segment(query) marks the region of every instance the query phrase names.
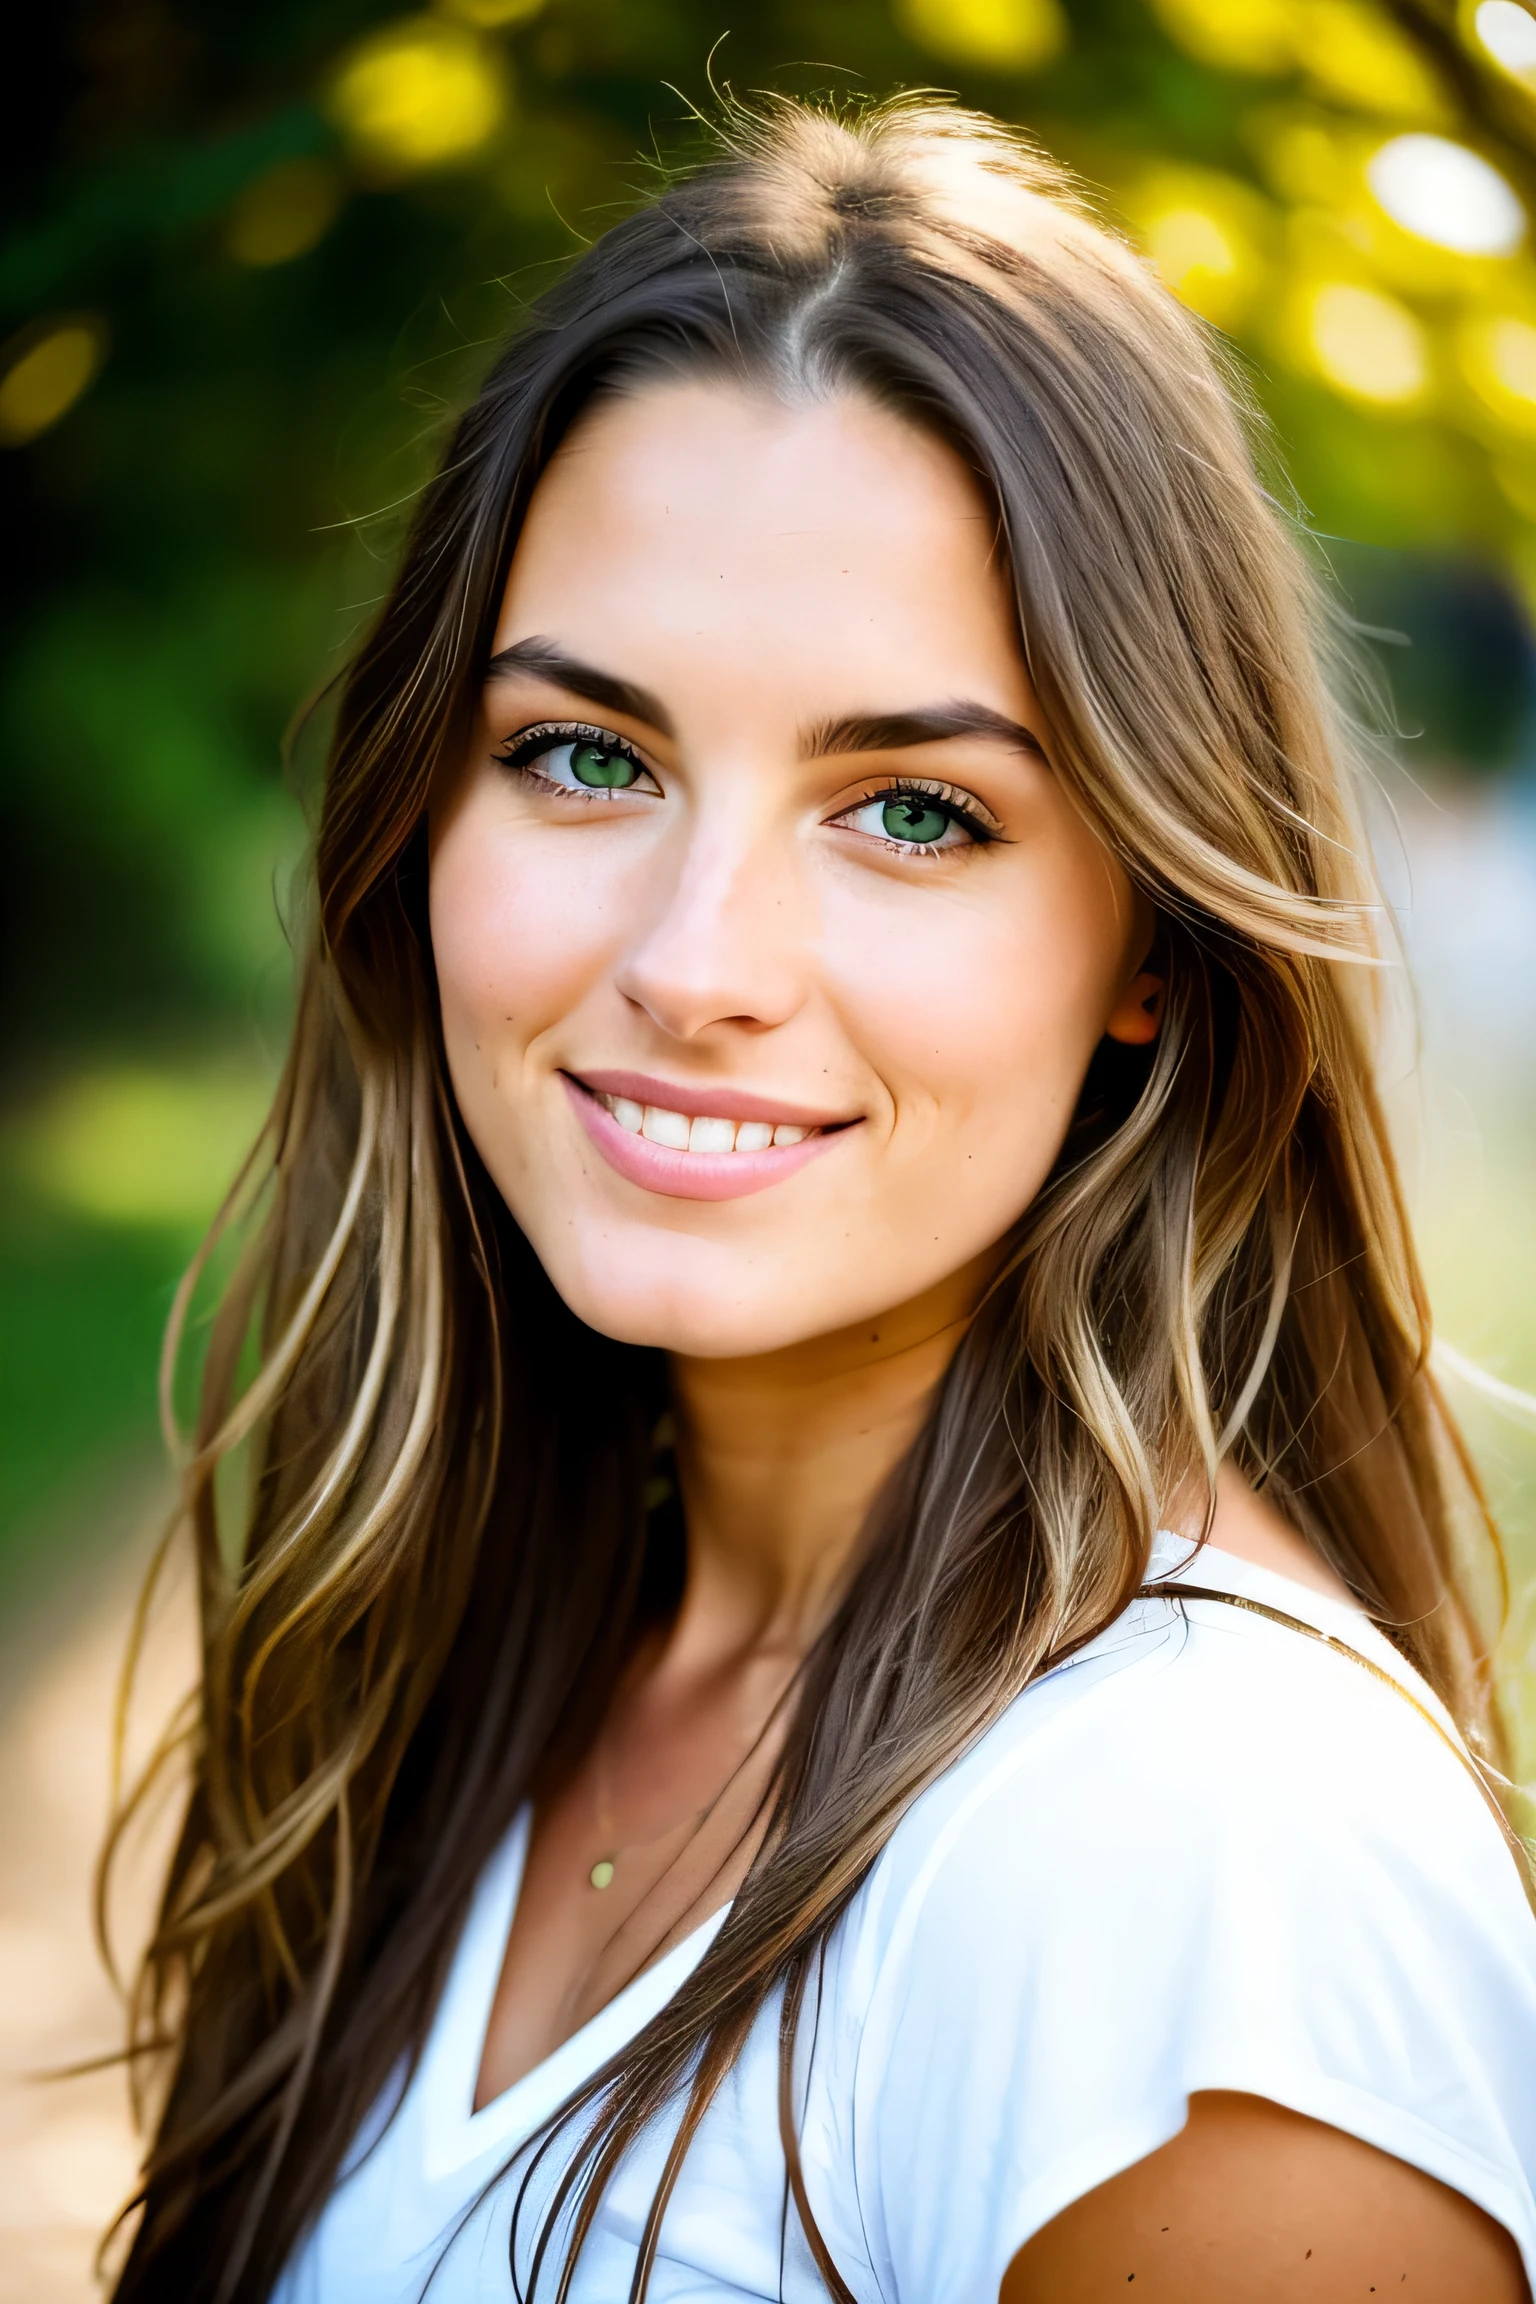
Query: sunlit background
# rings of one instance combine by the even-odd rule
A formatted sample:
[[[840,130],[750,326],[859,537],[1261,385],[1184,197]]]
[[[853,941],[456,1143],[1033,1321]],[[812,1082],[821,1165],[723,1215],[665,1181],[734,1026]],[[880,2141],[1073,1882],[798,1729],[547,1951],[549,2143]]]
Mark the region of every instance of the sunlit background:
[[[26,11],[29,68],[5,73],[8,239],[0,256],[0,477],[7,640],[0,685],[5,1052],[0,1112],[0,2062],[12,2074],[110,2044],[113,2006],[88,1957],[84,1878],[105,1798],[108,1705],[127,1601],[165,1495],[152,1398],[158,1338],[176,1276],[254,1127],[281,1044],[289,981],[280,912],[304,826],[280,740],[293,706],[331,672],[383,584],[399,516],[488,344],[571,251],[654,184],[657,157],[689,152],[712,90],[945,88],[1031,130],[1083,171],[1185,301],[1230,337],[1277,443],[1275,482],[1311,526],[1396,714],[1395,756],[1374,805],[1384,864],[1419,976],[1421,1045],[1401,1039],[1388,1081],[1445,1341],[1510,1388],[1536,1384],[1536,1232],[1530,1147],[1536,1088],[1536,16],[1508,0],[746,0],[452,0],[404,17],[366,0],[97,0]],[[86,2297],[91,2239],[131,2167],[119,2080],[11,2085],[0,2106],[0,2297]],[[1536,1571],[1536,1441],[1525,1424],[1457,1390],[1511,1541],[1517,1674],[1529,1635],[1519,1598]],[[173,1608],[152,1682],[168,1696],[183,1662]]]

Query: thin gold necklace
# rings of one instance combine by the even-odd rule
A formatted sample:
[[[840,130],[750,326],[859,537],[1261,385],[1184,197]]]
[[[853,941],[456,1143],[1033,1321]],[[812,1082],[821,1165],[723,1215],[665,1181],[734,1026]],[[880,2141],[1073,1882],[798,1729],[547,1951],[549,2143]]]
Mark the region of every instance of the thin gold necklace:
[[[600,1733],[592,1752],[594,1820],[601,1852],[586,1874],[591,1888],[601,1892],[611,1887],[620,1859],[656,1846],[681,1830],[686,1818],[644,1838],[617,1843],[613,1838],[614,1821],[608,1803],[605,1758],[605,1731]],[[679,1858],[706,1824],[717,1805],[758,1750],[788,1690],[778,1695],[755,1736],[704,1805],[693,1813],[688,1833],[678,1854]]]
[[[595,1890],[604,1891],[612,1884],[620,1857],[632,1855],[657,1845],[682,1827],[676,1823],[644,1839],[618,1842],[612,1838],[613,1820],[605,1801],[595,1788],[594,1807],[599,1844],[606,1850],[591,1866],[588,1872],[589,1885]],[[689,1842],[700,1831],[721,1794],[717,1792],[708,1803],[694,1815],[689,1834]]]

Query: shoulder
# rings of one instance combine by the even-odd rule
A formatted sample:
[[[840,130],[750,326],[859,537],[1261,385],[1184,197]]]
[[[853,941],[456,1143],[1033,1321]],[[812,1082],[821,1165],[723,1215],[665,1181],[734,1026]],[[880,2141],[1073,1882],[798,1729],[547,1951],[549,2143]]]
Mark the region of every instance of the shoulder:
[[[1060,2304],[1061,2298],[1106,2295],[1132,2282],[1150,2304],[1237,2304],[1238,2299],[1289,2295],[1302,2277],[1314,2304],[1400,2293],[1411,2279],[1413,2293],[1471,2304],[1530,2304],[1519,2249],[1510,2233],[1463,2194],[1345,2133],[1248,2095],[1194,2097],[1186,2127],[1168,2144],[1071,2205],[1025,2245],[1004,2276],[1000,2304]]]
[[[1536,1931],[1514,1860],[1464,1763],[1403,1695],[1318,1641],[1219,1603],[1140,1600],[1083,1655],[1033,1688],[912,1808],[848,1917],[836,1967],[858,2151],[857,2186],[871,2228],[885,2236],[895,2294],[991,2293],[1015,2250],[1069,2203],[1178,2135],[1197,2091],[1256,2095],[1359,2138],[1460,2190],[1536,2248],[1530,2181],[1536,2167]],[[947,2273],[962,2206],[975,2239],[964,2290]],[[914,2190],[900,2171],[930,2165],[937,2182]]]
[[[1222,1601],[1140,1599],[1085,1652],[1026,1692],[962,1760],[931,1787],[892,1840],[885,1918],[894,1931],[898,1902],[909,1932],[954,1923],[984,1930],[1000,1908],[1044,1938],[1060,1927],[1076,1934],[1094,1910],[1145,1940],[1154,1910],[1196,1912],[1233,1891],[1257,1867],[1270,1897],[1301,1906],[1316,1889],[1337,1909],[1343,1859],[1356,1895],[1404,1895],[1506,1924],[1523,1952],[1536,1947],[1536,1929],[1506,1840],[1433,1698],[1364,1622],[1353,1635],[1375,1672],[1325,1642]],[[1134,1914],[1111,1889],[1131,1874],[1139,1884]],[[1385,1684],[1385,1658],[1400,1684]]]

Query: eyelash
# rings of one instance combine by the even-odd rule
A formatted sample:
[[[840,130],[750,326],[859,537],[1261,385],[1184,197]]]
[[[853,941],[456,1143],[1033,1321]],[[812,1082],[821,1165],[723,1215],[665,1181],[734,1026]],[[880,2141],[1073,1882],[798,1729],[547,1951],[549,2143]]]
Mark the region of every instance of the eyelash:
[[[569,722],[541,723],[520,733],[491,755],[497,764],[517,774],[561,792],[563,796],[593,801],[614,797],[613,792],[597,786],[581,790],[555,784],[554,779],[541,776],[533,763],[562,744],[589,743],[630,762],[637,770],[648,776],[653,774],[637,750],[618,735],[595,724]]]
[[[598,787],[579,792],[539,775],[534,763],[545,753],[564,743],[590,742],[629,761],[640,773],[652,774],[635,748],[613,732],[590,723],[550,722],[526,729],[492,755],[499,766],[560,791],[567,797],[597,800],[613,796]],[[953,822],[960,824],[977,847],[993,844],[1004,836],[981,815],[972,798],[947,783],[911,778],[901,778],[867,789],[854,804],[840,811],[836,822],[864,807],[908,799],[924,800],[941,808]],[[881,843],[888,851],[907,856],[931,854],[916,844],[886,840]]]
[[[1006,837],[981,814],[971,796],[948,784],[903,777],[864,792],[856,802],[839,812],[838,821],[868,806],[907,799],[924,800],[941,808],[955,822],[961,824],[977,847],[995,843]],[[923,848],[914,844],[887,840],[882,845],[905,856],[945,853],[934,848]]]

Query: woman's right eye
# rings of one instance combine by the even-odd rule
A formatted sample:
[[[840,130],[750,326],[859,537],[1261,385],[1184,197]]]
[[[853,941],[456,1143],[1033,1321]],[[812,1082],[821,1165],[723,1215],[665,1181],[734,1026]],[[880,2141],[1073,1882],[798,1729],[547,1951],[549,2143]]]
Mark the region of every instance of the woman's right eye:
[[[623,740],[599,730],[553,730],[546,728],[525,732],[495,755],[497,762],[531,781],[575,795],[593,797],[627,791],[659,794],[660,788],[651,772]]]

